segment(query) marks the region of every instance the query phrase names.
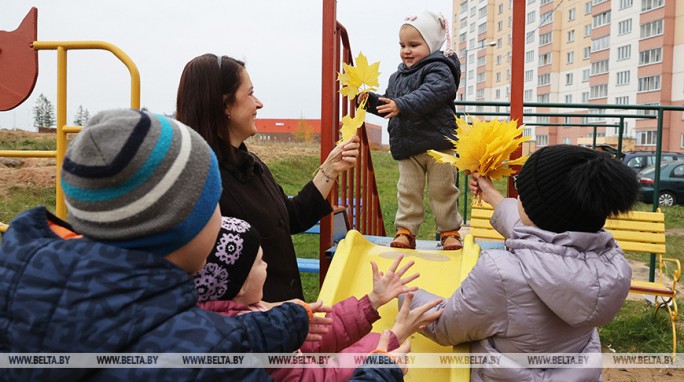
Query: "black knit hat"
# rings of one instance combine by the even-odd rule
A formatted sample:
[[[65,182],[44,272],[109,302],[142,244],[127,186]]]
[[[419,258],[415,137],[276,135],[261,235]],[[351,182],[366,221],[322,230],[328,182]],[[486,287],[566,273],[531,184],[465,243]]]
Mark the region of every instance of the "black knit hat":
[[[195,285],[199,295],[199,301],[231,300],[239,293],[247,278],[255,261],[260,245],[260,235],[250,224],[243,220],[231,217],[223,217],[220,231],[214,249],[207,259],[205,266],[198,273],[194,275]]]
[[[597,232],[602,228],[608,215],[629,210],[638,197],[638,184],[634,172],[621,163],[604,153],[576,146],[566,145],[555,145],[542,148],[531,155],[516,178],[516,187],[525,212],[533,223],[539,228],[558,233],[568,231]]]

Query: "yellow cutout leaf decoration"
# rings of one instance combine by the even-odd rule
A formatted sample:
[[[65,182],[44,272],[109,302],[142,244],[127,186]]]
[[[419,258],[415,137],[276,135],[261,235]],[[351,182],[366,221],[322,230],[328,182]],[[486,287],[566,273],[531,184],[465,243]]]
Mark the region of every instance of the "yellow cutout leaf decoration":
[[[354,118],[347,114],[342,119],[341,137],[338,143],[346,142],[348,140],[355,134],[357,129],[362,125],[365,120],[366,112],[364,108],[365,106],[365,101],[357,107]]]
[[[342,87],[339,91],[342,95],[348,98],[354,98],[362,93],[366,93],[377,90],[379,86],[379,61],[369,65],[366,57],[360,52],[356,59],[356,66],[352,66],[347,64],[343,64],[343,72],[338,74],[338,79]],[[341,139],[338,144],[348,141],[356,132],[356,129],[362,125],[365,119],[366,113],[365,109],[366,99],[357,107],[354,118],[348,114],[342,117]]]
[[[521,136],[525,126],[517,127],[517,123],[513,121],[508,122],[499,120],[481,121],[475,117],[470,117],[470,124],[462,118],[456,118],[457,127],[456,132],[458,141],[450,140],[453,144],[458,157],[432,150],[428,150],[428,154],[435,158],[438,163],[448,163],[456,167],[461,171],[476,172],[481,176],[497,179],[512,175],[514,170],[509,167],[513,165],[522,165],[526,161],[527,156],[511,160],[511,156],[518,146],[532,137]]]

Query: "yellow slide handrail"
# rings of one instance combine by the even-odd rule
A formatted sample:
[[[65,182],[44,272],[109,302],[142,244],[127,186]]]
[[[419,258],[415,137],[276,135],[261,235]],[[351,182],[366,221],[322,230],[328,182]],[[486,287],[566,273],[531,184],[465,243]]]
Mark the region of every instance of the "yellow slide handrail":
[[[67,115],[66,117],[67,54],[67,50],[106,50],[112,53],[128,68],[131,78],[131,109],[140,109],[140,75],[136,65],[127,54],[111,43],[100,41],[34,41],[32,45],[35,50],[57,50],[57,88],[56,131],[57,135],[56,142],[56,150],[35,151],[31,150],[0,150],[0,157],[23,157],[56,158],[56,205],[55,214],[62,219],[66,219],[66,208],[60,180],[60,170],[67,147],[67,133],[78,133],[83,128],[79,126],[66,126]],[[7,225],[0,223],[0,232],[7,230]]]

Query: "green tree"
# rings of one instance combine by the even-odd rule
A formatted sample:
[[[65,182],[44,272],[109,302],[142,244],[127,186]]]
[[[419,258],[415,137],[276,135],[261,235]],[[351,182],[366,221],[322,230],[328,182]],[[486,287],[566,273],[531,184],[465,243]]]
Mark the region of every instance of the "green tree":
[[[34,125],[36,128],[47,127],[51,127],[55,125],[55,112],[54,107],[50,101],[41,93],[36,101],[36,104],[33,108]]]
[[[87,123],[90,117],[90,113],[89,113],[88,109],[84,109],[82,105],[79,105],[79,106],[76,113],[74,117],[73,124],[76,126],[85,126]]]

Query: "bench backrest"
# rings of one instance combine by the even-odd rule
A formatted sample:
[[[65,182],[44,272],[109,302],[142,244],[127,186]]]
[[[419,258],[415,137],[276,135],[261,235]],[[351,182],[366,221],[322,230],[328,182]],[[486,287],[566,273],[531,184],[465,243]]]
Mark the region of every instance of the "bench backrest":
[[[664,215],[658,208],[658,212],[634,211],[607,219],[604,228],[611,232],[622,249],[627,252],[652,253],[664,255],[666,251]],[[471,213],[470,232],[476,239],[484,239],[503,240],[502,236],[492,227],[489,221],[493,213],[492,206],[483,202],[482,205],[473,205]]]

